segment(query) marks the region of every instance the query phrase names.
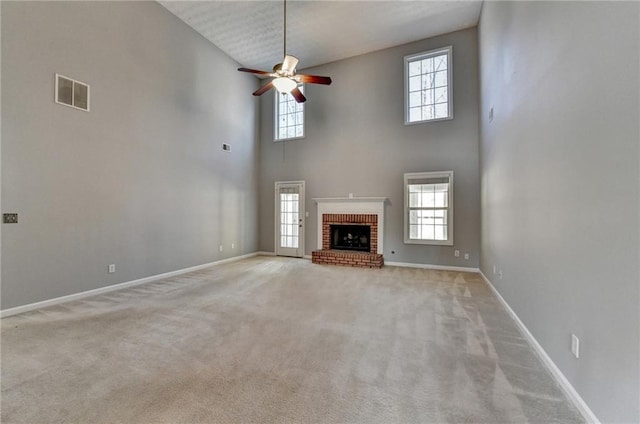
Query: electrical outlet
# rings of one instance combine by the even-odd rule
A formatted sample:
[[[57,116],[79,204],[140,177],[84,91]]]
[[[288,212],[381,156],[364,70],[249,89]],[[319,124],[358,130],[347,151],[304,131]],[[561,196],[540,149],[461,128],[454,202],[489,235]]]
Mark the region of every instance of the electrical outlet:
[[[219,252],[223,252],[223,245],[219,245]]]
[[[110,264],[108,267],[108,273],[115,273],[116,270],[115,265],[116,264]]]
[[[575,334],[571,334],[571,351],[576,358],[579,358],[579,340],[577,336]]]
[[[230,152],[231,150],[231,145],[226,143],[223,143],[222,146],[222,150],[225,151]]]
[[[497,272],[497,268],[495,264],[493,266],[493,274],[495,275]]]
[[[469,260],[470,256],[469,253],[465,253],[464,255],[464,259],[467,260]]]
[[[232,243],[231,245],[231,249],[235,249],[235,243]]]
[[[460,255],[460,251],[458,250],[454,250],[454,255],[455,257],[459,257]]]

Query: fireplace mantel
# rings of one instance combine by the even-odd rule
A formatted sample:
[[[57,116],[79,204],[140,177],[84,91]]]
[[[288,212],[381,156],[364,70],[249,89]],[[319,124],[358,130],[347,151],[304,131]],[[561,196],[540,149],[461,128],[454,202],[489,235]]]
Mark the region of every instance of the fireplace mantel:
[[[385,197],[332,197],[330,198],[313,198],[314,201],[319,204],[323,203],[345,203],[349,204],[358,203],[381,203],[383,204],[389,199]]]
[[[384,232],[384,206],[388,199],[385,197],[333,197],[329,198],[316,198],[312,199],[317,203],[317,243],[318,249],[322,249],[322,232],[323,222],[322,220],[323,214],[376,214],[378,223],[378,234],[377,253],[383,254]]]

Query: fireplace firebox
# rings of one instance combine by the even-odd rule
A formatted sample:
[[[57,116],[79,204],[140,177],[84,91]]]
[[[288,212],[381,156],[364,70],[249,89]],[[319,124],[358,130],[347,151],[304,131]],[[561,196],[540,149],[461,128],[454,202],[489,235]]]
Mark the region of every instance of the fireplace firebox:
[[[384,212],[381,207],[379,213],[373,208],[363,208],[361,202],[357,204],[367,211],[362,212],[356,211],[352,213],[333,213],[320,209],[323,203],[319,202],[319,246],[322,250],[313,250],[312,255],[312,263],[321,264],[368,268],[381,268],[384,264],[384,258],[381,252],[380,238],[382,234],[381,230],[383,222],[379,218]],[[354,199],[347,199],[346,202],[360,202]],[[365,213],[372,209],[373,213]]]
[[[371,225],[343,224],[332,224],[330,227],[330,249],[370,252],[371,229]]]

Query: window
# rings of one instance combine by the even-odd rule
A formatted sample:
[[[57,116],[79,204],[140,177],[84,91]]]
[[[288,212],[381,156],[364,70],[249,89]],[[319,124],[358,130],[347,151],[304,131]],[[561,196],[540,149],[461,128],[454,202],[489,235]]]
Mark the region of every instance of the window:
[[[297,103],[290,93],[284,94],[275,91],[275,141],[299,138],[304,137],[304,103]],[[304,85],[301,84],[297,87],[304,93]]]
[[[418,244],[453,245],[453,171],[439,172],[408,173],[404,175],[405,217],[405,243]]]
[[[405,124],[409,124],[448,119],[453,119],[452,102],[452,46],[445,48],[417,54],[405,57]]]

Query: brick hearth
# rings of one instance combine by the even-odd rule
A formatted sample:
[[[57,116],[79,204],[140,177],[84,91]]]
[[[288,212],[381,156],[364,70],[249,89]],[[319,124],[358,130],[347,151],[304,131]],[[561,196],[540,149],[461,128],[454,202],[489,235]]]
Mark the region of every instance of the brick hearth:
[[[323,214],[322,219],[322,250],[317,250],[312,252],[312,262],[319,264],[329,264],[358,267],[381,268],[384,263],[383,255],[377,253],[378,243],[378,216],[375,214]],[[357,252],[337,250],[330,249],[330,228],[332,224],[353,224],[368,225],[371,227],[370,252]]]
[[[355,252],[336,250],[318,250],[312,252],[312,262],[318,264],[325,264],[357,267],[372,268],[381,268],[384,264],[383,254],[367,252]]]

